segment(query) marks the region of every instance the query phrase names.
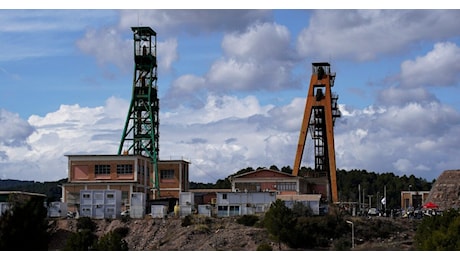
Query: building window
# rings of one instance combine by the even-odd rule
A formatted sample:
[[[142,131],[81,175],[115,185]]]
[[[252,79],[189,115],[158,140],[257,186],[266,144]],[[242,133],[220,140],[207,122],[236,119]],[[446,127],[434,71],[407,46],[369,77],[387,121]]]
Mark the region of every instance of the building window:
[[[174,179],[174,170],[170,169],[166,170],[161,170],[160,173],[160,178],[163,179]]]
[[[278,191],[296,191],[296,183],[294,182],[290,182],[288,183],[277,183],[276,186]]]
[[[239,215],[239,206],[230,206],[229,209],[229,215],[231,216],[235,216]]]
[[[222,195],[222,199],[226,200],[227,198],[227,194],[225,193],[223,194]]]
[[[95,165],[95,174],[110,174],[110,165]]]
[[[131,164],[122,164],[120,165],[121,164],[117,165],[117,174],[132,174],[133,172],[133,165]]]

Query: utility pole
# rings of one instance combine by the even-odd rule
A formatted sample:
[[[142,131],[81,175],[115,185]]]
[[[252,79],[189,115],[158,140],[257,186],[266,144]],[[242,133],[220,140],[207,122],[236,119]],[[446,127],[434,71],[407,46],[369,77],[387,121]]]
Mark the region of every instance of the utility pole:
[[[358,197],[359,203],[358,201],[359,205],[359,211],[361,214],[361,188],[359,183],[358,186]]]
[[[352,221],[346,220],[346,223],[350,224],[352,228],[352,249],[354,249],[354,243],[355,245],[354,240],[354,223]]]
[[[386,206],[388,202],[388,201],[386,193],[386,184],[384,187],[384,197],[385,201],[384,205],[385,215],[386,213]]]

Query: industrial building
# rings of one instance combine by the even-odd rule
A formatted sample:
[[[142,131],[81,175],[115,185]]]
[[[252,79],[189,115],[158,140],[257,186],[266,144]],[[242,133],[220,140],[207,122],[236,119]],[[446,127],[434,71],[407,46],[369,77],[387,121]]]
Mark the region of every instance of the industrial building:
[[[308,191],[308,182],[306,178],[274,170],[264,168],[249,172],[237,174],[229,177],[232,187],[232,192],[274,192],[278,194],[306,194]]]
[[[411,208],[420,209],[427,200],[430,191],[401,191],[401,209],[406,209]]]
[[[120,201],[121,205],[120,210],[125,210],[130,208],[132,203],[132,194],[139,193],[145,194],[145,198],[146,204],[152,200],[163,198],[179,198],[179,193],[188,191],[189,173],[189,162],[182,160],[158,161],[158,168],[160,172],[158,181],[151,171],[153,167],[150,158],[140,155],[67,155],[68,159],[68,183],[62,185],[62,197],[64,202],[67,202],[69,210],[74,211],[78,210],[81,203],[80,195],[81,191],[90,190],[117,190],[121,191]],[[159,183],[158,190],[151,189],[153,181]]]

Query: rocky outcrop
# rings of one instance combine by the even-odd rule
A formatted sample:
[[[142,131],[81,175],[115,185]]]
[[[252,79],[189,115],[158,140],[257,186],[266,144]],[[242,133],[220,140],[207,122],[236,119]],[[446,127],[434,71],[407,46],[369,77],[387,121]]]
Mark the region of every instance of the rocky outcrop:
[[[445,210],[453,208],[456,209],[460,208],[460,170],[446,170],[441,174],[433,185],[427,198],[425,202],[432,202],[438,205],[440,210]]]

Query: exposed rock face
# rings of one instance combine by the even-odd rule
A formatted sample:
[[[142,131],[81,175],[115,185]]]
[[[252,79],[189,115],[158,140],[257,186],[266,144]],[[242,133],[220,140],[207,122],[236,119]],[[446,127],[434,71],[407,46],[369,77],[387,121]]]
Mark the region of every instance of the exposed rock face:
[[[440,210],[445,210],[453,208],[456,209],[460,208],[460,170],[446,170],[440,175],[434,184],[427,198],[426,203],[430,201],[438,205]]]

